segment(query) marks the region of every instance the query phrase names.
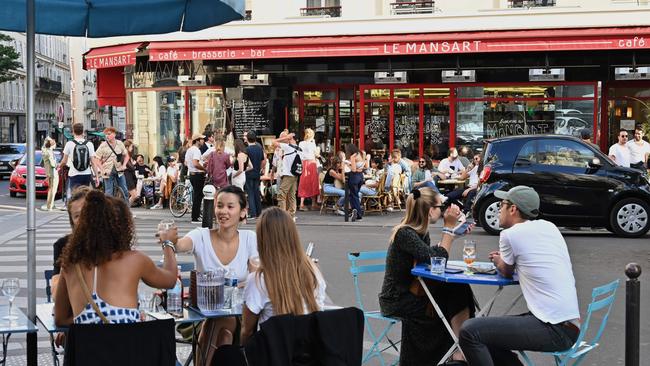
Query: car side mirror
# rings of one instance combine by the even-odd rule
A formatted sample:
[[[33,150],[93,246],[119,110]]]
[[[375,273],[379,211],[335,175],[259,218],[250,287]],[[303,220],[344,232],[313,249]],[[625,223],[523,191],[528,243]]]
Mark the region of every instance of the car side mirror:
[[[598,169],[602,167],[602,164],[599,158],[593,158],[588,164],[590,168]]]

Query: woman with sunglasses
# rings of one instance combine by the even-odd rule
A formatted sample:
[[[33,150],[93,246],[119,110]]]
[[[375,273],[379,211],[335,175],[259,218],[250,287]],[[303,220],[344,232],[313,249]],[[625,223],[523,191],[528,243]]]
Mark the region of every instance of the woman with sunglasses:
[[[460,209],[455,205],[450,206],[442,213],[442,196],[430,188],[415,189],[408,195],[406,203],[406,217],[393,229],[387,253],[385,275],[379,301],[382,315],[398,318],[402,321],[402,342],[400,356],[400,365],[418,365],[431,364],[442,358],[453,342],[440,319],[431,308],[431,304],[417,281],[411,274],[414,263],[428,263],[431,257],[449,257],[449,252],[456,236],[450,234],[461,215]],[[473,295],[469,285],[438,282],[433,281],[427,286],[449,322],[456,336],[463,322],[474,315]],[[444,221],[444,227],[441,239],[438,245],[431,246],[429,234],[429,224],[434,223],[442,217]],[[452,355],[452,360],[463,360],[462,354],[458,351]]]

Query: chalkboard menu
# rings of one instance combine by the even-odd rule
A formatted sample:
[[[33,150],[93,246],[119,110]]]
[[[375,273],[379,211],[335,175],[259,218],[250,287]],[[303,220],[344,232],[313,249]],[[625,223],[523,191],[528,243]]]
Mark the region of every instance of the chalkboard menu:
[[[242,137],[245,131],[255,131],[258,135],[272,132],[271,129],[271,124],[269,116],[271,112],[270,109],[271,105],[269,101],[235,100],[231,100],[227,102],[233,125],[236,136]]]
[[[501,112],[497,113],[489,111],[484,113],[484,131],[486,138],[497,138],[507,136],[534,134],[546,134],[555,132],[555,121],[551,115],[547,120],[545,115],[540,119],[527,119],[525,113],[515,112]]]

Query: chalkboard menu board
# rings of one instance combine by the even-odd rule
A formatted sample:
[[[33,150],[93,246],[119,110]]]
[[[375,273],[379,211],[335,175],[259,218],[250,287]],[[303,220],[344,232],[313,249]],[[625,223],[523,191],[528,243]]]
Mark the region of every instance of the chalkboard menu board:
[[[552,115],[548,118],[547,116],[540,116],[544,119],[527,119],[525,113],[515,112],[501,112],[497,113],[489,111],[484,113],[484,129],[486,138],[497,138],[507,136],[534,134],[543,134],[554,133],[555,127],[555,121]]]
[[[271,112],[270,109],[271,105],[269,101],[235,100],[227,101],[235,132],[237,137],[243,137],[244,132],[255,131],[258,135],[272,132],[271,129],[271,124],[269,116]]]

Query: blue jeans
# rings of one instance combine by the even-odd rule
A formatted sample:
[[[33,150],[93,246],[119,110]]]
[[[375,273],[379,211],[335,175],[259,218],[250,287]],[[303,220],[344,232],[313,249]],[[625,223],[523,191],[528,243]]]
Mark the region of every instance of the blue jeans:
[[[377,194],[376,190],[368,187],[366,185],[362,185],[360,189],[360,196],[373,196]]]
[[[129,201],[129,195],[125,177],[123,173],[122,174],[116,173],[118,172],[114,172],[107,178],[103,179],[104,186],[104,190],[105,194],[113,196],[114,184],[116,184],[122,190],[123,198],[128,205]]]
[[[339,207],[343,207],[344,201],[345,192],[344,190],[340,188],[336,188],[334,184],[326,183],[323,188],[324,193],[330,195],[337,195],[341,198],[336,202]]]
[[[260,188],[260,180],[259,176],[255,177],[246,175],[245,187],[248,198],[249,208],[249,215],[252,217],[257,217],[261,214],[262,208]]]
[[[501,366],[522,365],[516,355],[510,350],[526,350],[544,352],[564,351],[570,348],[577,340],[578,332],[566,325],[545,323],[538,319],[533,315],[529,313],[516,316],[486,317],[475,318],[465,321],[460,331],[459,343],[468,363],[472,365],[490,366],[497,365]]]
[[[357,218],[361,218],[363,215],[363,211],[360,204],[360,189],[363,183],[363,174],[359,172],[351,172],[347,181],[349,192],[349,198],[351,207],[356,210],[357,214]]]
[[[429,187],[430,188],[434,190],[435,192],[440,193],[437,187],[433,181],[427,181],[423,184],[418,186],[417,188]]]

